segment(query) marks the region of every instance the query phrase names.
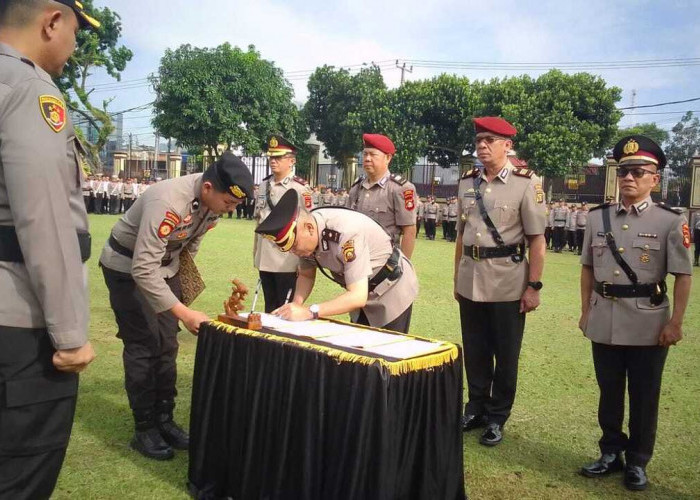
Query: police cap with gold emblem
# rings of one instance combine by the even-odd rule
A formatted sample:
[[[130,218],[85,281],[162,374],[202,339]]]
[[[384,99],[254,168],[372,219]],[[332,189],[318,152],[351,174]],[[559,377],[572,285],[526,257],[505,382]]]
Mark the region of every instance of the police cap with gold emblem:
[[[299,206],[299,195],[297,191],[293,189],[288,189],[278,202],[272,209],[270,213],[256,228],[255,232],[272,241],[278,246],[281,251],[288,252],[292,247],[296,238],[296,227],[300,209]]]
[[[248,167],[244,164],[242,160],[229,151],[226,151],[216,162],[209,166],[204,175],[203,180],[212,182],[217,191],[231,194],[235,197],[241,199],[247,198],[254,199],[253,186],[253,178]]]
[[[101,23],[92,17],[87,14],[84,10],[84,6],[80,1],[76,0],[53,0],[69,7],[74,11],[79,22],[80,27],[84,29],[96,29],[100,27]]]
[[[269,139],[267,145],[267,156],[272,157],[278,157],[283,156],[289,154],[296,154],[297,148],[289,141],[280,135],[272,135]]]
[[[667,160],[663,151],[657,143],[648,137],[641,135],[631,135],[622,138],[613,148],[613,156],[620,166],[642,165],[655,164],[660,171],[666,166]]]

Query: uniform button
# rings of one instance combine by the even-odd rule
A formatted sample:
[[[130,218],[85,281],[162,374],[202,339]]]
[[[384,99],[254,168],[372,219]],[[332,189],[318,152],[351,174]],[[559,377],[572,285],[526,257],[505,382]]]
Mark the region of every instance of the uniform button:
[[[370,194],[368,193],[366,193],[365,196],[367,198],[369,198]]]
[[[618,250],[619,253],[624,253],[625,249],[622,247],[621,246]]]
[[[504,205],[503,208],[506,209],[508,208],[507,205]]]
[[[486,188],[485,191],[486,193],[490,193],[491,192],[491,188]]]
[[[618,276],[620,275],[620,271],[619,270],[615,270],[613,274],[615,275],[613,276]]]
[[[650,248],[648,244],[645,244],[644,247],[645,250],[649,250],[649,248]]]
[[[477,238],[480,238],[481,237],[481,233],[477,232],[476,235]]]
[[[623,224],[625,225],[622,225],[622,229],[625,230],[629,229],[629,226],[627,224]]]
[[[473,205],[475,204],[475,201],[471,201],[470,204]]]

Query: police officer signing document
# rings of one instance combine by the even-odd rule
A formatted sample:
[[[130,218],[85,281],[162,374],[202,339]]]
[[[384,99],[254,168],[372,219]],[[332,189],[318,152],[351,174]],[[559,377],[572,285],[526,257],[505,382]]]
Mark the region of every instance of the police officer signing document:
[[[295,176],[293,170],[296,160],[297,147],[280,135],[273,135],[268,142],[267,153],[272,174],[264,179],[259,188],[255,208],[255,217],[258,223],[264,221],[272,209],[276,205],[287,190],[294,189],[299,193],[307,209],[313,208],[312,192],[305,180]],[[255,233],[254,250],[254,263],[259,273],[265,300],[265,312],[269,313],[283,305],[288,294],[293,294],[296,283],[296,273],[298,265],[298,258],[291,254],[280,252],[275,244]]]
[[[692,269],[689,252],[690,234],[685,218],[666,206],[652,202],[650,192],[660,181],[659,171],[666,165],[665,155],[656,143],[644,136],[636,135],[620,139],[612,153],[619,164],[617,172],[621,202],[605,204],[590,210],[582,251],[581,291],[582,311],[579,326],[592,343],[593,361],[600,394],[597,418],[603,434],[599,442],[601,456],[597,461],[582,468],[580,473],[589,477],[600,477],[625,469],[624,483],[629,490],[641,490],[647,487],[646,466],[652,456],[655,441],[662,374],[669,347],[681,341],[683,319],[690,291]],[[665,279],[668,272],[675,276],[672,311],[668,300]],[[629,398],[629,435],[623,431],[625,393],[626,385]]]
[[[99,23],[84,13],[79,2],[43,0],[1,0],[0,5],[0,298],[0,474],[0,499],[44,499],[51,495],[63,462],[71,431],[78,388],[78,374],[95,356],[87,337],[88,318],[87,271],[85,264],[90,251],[87,216],[82,194],[83,172],[81,166],[83,150],[76,138],[61,94],[50,77],[60,75],[75,46],[76,34],[79,28],[99,27]]]
[[[181,276],[182,260],[194,256],[206,232],[215,226],[220,215],[235,209],[237,205],[253,195],[253,180],[247,167],[230,152],[226,153],[202,174],[195,174],[156,183],[143,193],[115,225],[100,257],[100,261],[118,327],[118,336],[124,343],[125,386],[135,422],[135,435],[130,446],[149,458],[168,459],[173,457],[173,448],[188,449],[188,436],[174,421],[178,319],[191,333],[196,333],[201,322],[208,320],[206,314],[191,309],[182,303]]]
[[[525,314],[538,307],[545,251],[545,207],[541,181],[531,170],[513,167],[506,157],[517,129],[503,119],[494,117],[475,118],[477,156],[484,166],[483,171],[477,168],[463,175],[458,188],[458,211],[460,219],[455,255],[454,296],[459,303],[468,387],[468,398],[462,427],[466,431],[487,425],[480,439],[481,444],[492,446],[501,442],[503,426],[508,418],[515,398],[519,356],[525,322]],[[526,259],[526,242],[530,250]]]
[[[256,228],[256,232],[271,240],[284,252],[290,251],[300,257],[299,274],[293,301],[272,312],[285,319],[297,321],[349,313],[355,323],[407,333],[410,325],[412,305],[418,290],[417,278],[412,265],[381,225],[367,216],[342,207],[325,207],[308,212],[302,206],[297,191],[288,190],[264,222]],[[331,300],[307,307],[303,305],[313,289],[317,267],[331,279],[345,288],[346,292]]]

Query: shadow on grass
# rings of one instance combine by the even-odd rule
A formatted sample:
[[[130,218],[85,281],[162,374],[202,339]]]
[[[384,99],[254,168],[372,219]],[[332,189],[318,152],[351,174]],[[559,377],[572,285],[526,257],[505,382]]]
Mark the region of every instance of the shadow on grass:
[[[549,443],[533,440],[521,434],[504,434],[504,442],[496,448],[487,448],[478,444],[479,430],[464,434],[465,461],[469,459],[470,454],[478,455],[492,462],[496,476],[501,468],[504,474],[514,474],[521,477],[528,470],[546,478],[546,486],[554,489],[566,485],[582,493],[603,498],[617,497],[626,499],[631,493],[622,484],[623,474],[619,473],[601,479],[585,478],[578,473],[580,467],[596,459],[594,448],[591,455],[578,454]],[[653,498],[665,498],[677,500],[693,500],[699,497],[669,488],[654,481],[654,471],[650,475],[650,484],[646,493]],[[467,485],[469,488],[469,477],[467,477]],[[663,474],[659,471],[659,477]]]
[[[84,430],[92,435],[102,442],[104,451],[117,455],[123,459],[132,462],[141,473],[149,474],[158,481],[186,492],[188,457],[187,452],[176,450],[174,460],[160,461],[145,458],[129,446],[134,431],[132,415],[127,401],[122,379],[92,379],[90,385],[81,387],[79,399],[79,408],[76,416],[76,420]],[[110,399],[109,395],[121,395],[121,402]]]

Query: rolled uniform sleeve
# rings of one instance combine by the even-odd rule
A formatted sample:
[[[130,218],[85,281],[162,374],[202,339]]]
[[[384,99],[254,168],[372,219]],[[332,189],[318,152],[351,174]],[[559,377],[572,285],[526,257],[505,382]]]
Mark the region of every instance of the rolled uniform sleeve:
[[[352,239],[348,239],[345,243],[339,246],[340,252],[338,256],[344,267],[344,279],[346,284],[351,284],[359,281],[363,279],[368,279],[372,274],[372,270],[369,246],[363,237],[356,235]],[[342,247],[350,244],[352,245],[355,258],[349,261],[349,252]]]
[[[167,238],[160,238],[159,229],[164,220],[168,211],[176,213],[172,207],[168,206],[161,200],[156,199],[151,201],[144,206],[132,259],[132,277],[151,307],[157,314],[168,310],[175,306],[179,301],[159,272],[162,260],[166,254]]]
[[[684,227],[687,223],[684,217],[678,217],[671,231],[669,231],[667,238],[667,264],[667,272],[673,274],[681,274],[692,275],[692,267],[691,258],[688,249],[684,244]]]
[[[407,181],[405,184],[396,186],[393,190],[395,218],[395,224],[398,226],[408,226],[416,224],[416,193],[414,185]]]
[[[541,181],[538,177],[533,175],[523,197],[521,204],[521,216],[524,233],[528,236],[540,235],[544,234],[546,225],[546,209],[544,201],[544,193],[542,192]]]
[[[67,147],[73,148],[72,135],[63,130],[56,133],[42,116],[39,96],[61,97],[59,91],[44,80],[34,79],[24,83],[7,96],[6,106],[0,116],[0,155],[10,209],[31,286],[42,308],[47,330],[56,349],[66,349],[80,347],[86,343],[88,314],[86,280],[76,233],[76,221],[72,216],[70,197],[72,188],[79,189],[81,177],[77,162],[69,159]]]

